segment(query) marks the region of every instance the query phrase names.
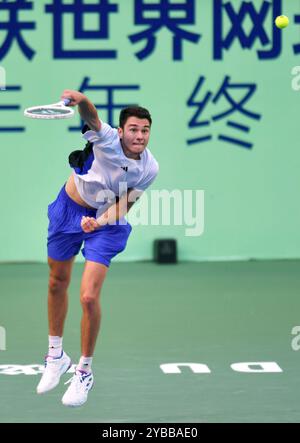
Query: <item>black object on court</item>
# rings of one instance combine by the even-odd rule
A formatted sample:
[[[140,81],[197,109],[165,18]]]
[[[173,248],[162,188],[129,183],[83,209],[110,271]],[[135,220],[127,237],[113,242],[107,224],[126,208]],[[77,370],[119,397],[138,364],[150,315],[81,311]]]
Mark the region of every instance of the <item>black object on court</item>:
[[[154,261],[157,263],[165,264],[169,263],[177,263],[177,244],[175,239],[156,239],[158,240],[154,240]]]

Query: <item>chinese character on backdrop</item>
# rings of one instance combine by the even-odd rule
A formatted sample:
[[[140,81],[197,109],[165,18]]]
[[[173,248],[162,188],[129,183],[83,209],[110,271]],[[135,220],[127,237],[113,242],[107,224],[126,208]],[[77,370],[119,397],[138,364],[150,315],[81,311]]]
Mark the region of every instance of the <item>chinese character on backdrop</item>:
[[[45,9],[46,13],[51,13],[53,16],[53,55],[55,59],[117,59],[117,51],[109,49],[81,50],[83,49],[65,49],[64,46],[66,38],[64,38],[65,34],[70,40],[69,32],[73,33],[72,37],[75,42],[85,41],[88,47],[92,40],[101,42],[101,47],[103,40],[109,41],[109,18],[110,14],[118,12],[118,5],[110,0],[98,0],[97,3],[89,4],[83,2],[83,0],[76,0],[65,2],[62,0],[52,0],[51,4],[46,5]],[[85,29],[86,25],[85,18],[97,18],[98,24],[98,29],[94,30],[89,29]],[[69,17],[72,16],[73,26],[67,29],[64,19],[65,16]]]
[[[187,102],[187,105],[192,108],[196,108],[196,111],[189,123],[189,128],[207,129],[205,134],[186,140],[188,145],[200,144],[209,141],[213,140],[213,135],[206,132],[215,124],[226,119],[225,125],[231,133],[229,135],[226,128],[226,134],[218,134],[218,139],[222,141],[248,149],[252,148],[253,144],[247,140],[244,140],[244,135],[250,133],[250,127],[246,124],[245,119],[260,120],[262,116],[246,108],[246,105],[255,92],[257,87],[255,83],[230,83],[230,77],[226,76],[218,91],[214,94],[210,91],[204,92],[203,95],[201,90],[205,81],[205,76],[200,76],[194,89]],[[217,113],[213,112],[218,105],[222,111]],[[207,111],[205,117],[203,114],[211,104],[212,111]],[[242,121],[237,119],[242,117]],[[201,100],[200,95],[203,97]]]
[[[25,0],[17,0],[13,2],[0,1],[0,31],[6,31],[6,36],[4,41],[0,41],[0,60],[2,60],[9,52],[15,40],[22,52],[29,61],[34,57],[35,52],[29,47],[24,38],[22,31],[34,30],[36,26],[34,22],[24,21],[19,21],[19,12],[24,11],[28,11],[33,9],[33,2]],[[9,16],[7,21],[2,18]],[[7,14],[3,14],[3,12],[7,12]]]
[[[150,56],[153,52],[156,46],[157,40],[157,34],[162,28],[166,28],[172,33],[173,50],[172,54],[173,60],[182,60],[183,56],[183,40],[196,44],[200,39],[202,35],[190,32],[182,28],[182,25],[191,25],[195,24],[195,8],[196,4],[195,0],[183,0],[178,1],[170,0],[158,0],[155,2],[147,0],[134,0],[135,16],[135,25],[144,25],[148,27],[142,31],[129,36],[131,43],[136,43],[141,41],[145,41],[145,47],[136,53],[137,59],[142,60]]]
[[[280,55],[282,46],[281,33],[280,29],[273,25],[274,21],[277,16],[282,14],[282,0],[262,0],[259,8],[257,2],[247,1],[243,1],[213,0],[214,9],[213,13],[214,21],[214,34],[213,38],[214,52],[213,58],[216,60],[222,60],[224,56],[224,51],[229,51],[235,40],[239,41],[240,45],[243,50],[250,50],[257,44],[266,49],[261,49],[257,50],[258,59],[272,59],[276,58]],[[249,30],[249,20],[251,24]]]
[[[117,92],[124,91],[137,91],[141,88],[137,85],[128,85],[124,84],[120,85],[112,85],[90,84],[90,77],[85,77],[79,89],[80,92],[85,93],[88,91],[94,91],[98,92],[100,97],[100,93],[104,92],[104,100],[94,100],[96,109],[103,111],[106,111],[106,120],[101,111],[101,118],[113,127],[117,127],[118,123],[115,118],[114,114],[116,110],[119,111],[124,108],[128,106],[132,106],[136,105],[136,102],[129,101],[123,102],[118,101],[116,97]],[[81,121],[80,125],[76,127],[70,127],[69,130],[72,131],[76,131],[81,130],[82,124],[83,126],[83,121]]]
[[[1,123],[0,128],[0,132],[10,133],[23,132],[25,131],[25,127],[17,126],[20,121],[20,112],[21,106],[18,104],[3,104],[3,101],[1,100],[0,109],[0,113],[5,111],[5,119],[12,120],[9,126],[4,125],[3,122],[4,117],[0,117],[0,121]],[[1,93],[0,98],[5,98],[6,101],[11,92],[13,94],[22,90],[22,88],[20,85],[16,85],[12,86],[6,85],[5,93]],[[18,112],[12,112],[16,110]]]

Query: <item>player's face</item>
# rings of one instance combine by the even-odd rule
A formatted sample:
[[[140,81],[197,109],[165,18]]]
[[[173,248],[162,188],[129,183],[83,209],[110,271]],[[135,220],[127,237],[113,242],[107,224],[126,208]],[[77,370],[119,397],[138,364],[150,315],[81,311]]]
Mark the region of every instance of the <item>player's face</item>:
[[[129,157],[135,158],[139,158],[139,156],[145,149],[148,143],[150,135],[150,122],[146,119],[142,119],[135,117],[129,117],[124,126],[124,129],[120,128],[118,129],[120,138],[122,140],[122,144],[125,155]]]

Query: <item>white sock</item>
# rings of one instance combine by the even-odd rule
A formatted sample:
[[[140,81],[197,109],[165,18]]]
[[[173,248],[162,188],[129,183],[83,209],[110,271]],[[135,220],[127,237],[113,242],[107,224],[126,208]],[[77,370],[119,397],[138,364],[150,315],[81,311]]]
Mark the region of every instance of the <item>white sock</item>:
[[[63,337],[55,336],[49,336],[51,335],[48,336],[49,340],[49,345],[48,356],[52,357],[53,358],[58,358],[61,356],[62,352],[62,345]]]
[[[77,369],[82,370],[86,372],[91,372],[91,368],[93,357],[89,357],[81,356],[78,364]]]

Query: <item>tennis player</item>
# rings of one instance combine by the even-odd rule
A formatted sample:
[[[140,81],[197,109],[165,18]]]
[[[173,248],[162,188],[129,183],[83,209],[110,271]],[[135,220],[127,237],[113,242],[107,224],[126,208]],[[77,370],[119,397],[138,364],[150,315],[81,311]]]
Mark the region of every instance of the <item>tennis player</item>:
[[[83,245],[82,253],[85,259],[85,264],[80,287],[80,300],[82,308],[81,331],[81,356],[69,386],[62,399],[62,403],[67,406],[80,406],[86,402],[89,391],[93,385],[92,361],[101,318],[100,292],[112,259],[125,249],[132,228],[124,217],[137,199],[153,182],[158,172],[158,163],[147,148],[152,122],[149,112],[142,107],[127,107],[120,112],[119,128],[115,129],[99,119],[96,108],[83,93],[71,90],[65,90],[62,95],[62,99],[67,98],[71,100],[69,106],[78,106],[78,111],[86,124],[83,137],[88,141],[85,150],[73,152],[68,159],[74,171],[60,191],[55,201],[48,206],[48,262],[50,271],[49,276],[48,299],[49,349],[45,361],[45,368],[37,389],[38,394],[46,393],[57,386],[61,376],[71,367],[71,359],[63,349],[63,332],[68,303],[67,291],[70,281],[73,262]]]

